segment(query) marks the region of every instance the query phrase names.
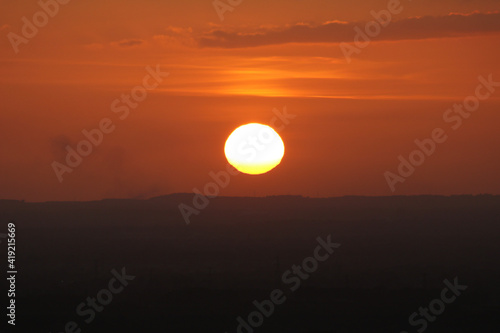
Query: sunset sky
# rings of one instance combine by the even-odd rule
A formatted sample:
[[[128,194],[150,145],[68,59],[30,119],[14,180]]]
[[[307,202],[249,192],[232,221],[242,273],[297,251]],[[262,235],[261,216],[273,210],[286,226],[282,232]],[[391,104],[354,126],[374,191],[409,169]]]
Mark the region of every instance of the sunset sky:
[[[221,195],[256,195],[295,194],[309,196],[443,194],[500,194],[500,131],[500,86],[456,131],[442,119],[444,112],[475,93],[479,76],[500,82],[500,0],[417,0],[400,2],[401,12],[349,62],[345,59],[340,43],[354,45],[355,29],[374,19],[370,13],[387,9],[389,2],[374,0],[331,1],[323,0],[245,0],[219,18],[211,0],[162,1],[154,0],[72,0],[60,6],[58,12],[25,43],[19,44],[17,54],[8,36],[10,32],[22,36],[23,16],[30,21],[41,8],[37,1],[0,0],[0,133],[0,199],[22,199],[30,201],[67,200],[93,200],[105,198],[141,198],[200,189],[210,180],[209,173],[225,170],[224,143],[229,134],[240,125],[252,122],[269,124],[278,110],[295,116],[280,132],[287,150],[280,166],[261,176],[234,175],[229,186],[221,190]],[[416,148],[414,141],[429,138],[434,128],[443,128],[449,137],[404,183],[399,183],[393,193],[384,178],[385,171],[397,173],[399,155],[406,157]],[[59,182],[51,163],[64,163],[67,145],[74,147],[85,138],[81,131],[96,129],[103,118],[111,119],[115,127],[83,162]],[[144,81],[147,66],[169,73],[123,120],[112,109],[112,102]]]

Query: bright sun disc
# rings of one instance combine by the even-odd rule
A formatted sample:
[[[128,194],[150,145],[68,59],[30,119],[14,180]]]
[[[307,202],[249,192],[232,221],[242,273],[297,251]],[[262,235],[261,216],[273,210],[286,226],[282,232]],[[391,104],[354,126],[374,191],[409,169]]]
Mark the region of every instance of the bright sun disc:
[[[284,155],[285,150],[283,141],[277,132],[271,127],[266,125],[255,123],[250,123],[239,127],[233,131],[226,141],[224,151],[228,162],[238,170],[244,173],[254,175],[266,173],[276,167],[281,161]]]

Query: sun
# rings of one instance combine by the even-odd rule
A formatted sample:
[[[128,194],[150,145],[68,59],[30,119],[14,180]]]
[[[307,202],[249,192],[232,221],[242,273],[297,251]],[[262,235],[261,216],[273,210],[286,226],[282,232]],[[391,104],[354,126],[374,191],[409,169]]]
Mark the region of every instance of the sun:
[[[253,175],[262,174],[268,172],[279,165],[284,155],[285,149],[283,141],[279,135],[272,127],[257,123],[249,123],[236,128],[229,136],[225,144],[225,155],[229,163],[242,173]]]

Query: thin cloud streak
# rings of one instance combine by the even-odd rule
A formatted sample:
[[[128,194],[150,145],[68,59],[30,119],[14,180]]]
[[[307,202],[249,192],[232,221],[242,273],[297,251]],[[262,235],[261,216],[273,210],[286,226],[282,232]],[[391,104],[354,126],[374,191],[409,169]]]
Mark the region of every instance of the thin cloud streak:
[[[199,39],[199,46],[203,47],[226,48],[243,48],[292,43],[330,43],[353,42],[355,34],[353,29],[357,26],[363,28],[367,22],[354,22],[348,23],[336,21],[331,21],[318,26],[312,26],[301,23],[280,30],[270,29],[263,32],[246,33],[230,32],[216,29]],[[451,13],[445,16],[428,16],[408,18],[390,23],[375,40],[382,41],[411,40],[419,39],[446,38],[474,35],[480,35],[500,32],[500,12],[483,13],[475,12],[468,14]]]

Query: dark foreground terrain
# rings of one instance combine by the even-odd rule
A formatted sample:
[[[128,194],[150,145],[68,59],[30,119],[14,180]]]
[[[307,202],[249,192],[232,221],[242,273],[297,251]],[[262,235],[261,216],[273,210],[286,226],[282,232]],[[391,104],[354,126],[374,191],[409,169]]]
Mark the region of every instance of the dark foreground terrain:
[[[192,195],[181,194],[143,200],[107,200],[91,202],[63,202],[27,203],[16,201],[0,201],[1,233],[7,233],[7,223],[12,220],[16,223],[16,328],[18,332],[202,332],[340,333],[385,332],[500,332],[500,196],[476,196],[352,197],[317,199],[289,196],[258,198],[213,198],[210,205],[186,225],[178,209],[180,203],[192,204]],[[2,295],[7,295],[7,246],[5,238],[0,238],[2,281]],[[9,331],[6,314],[6,298],[2,305],[2,326]],[[319,237],[326,243],[329,236],[335,247],[320,247]],[[293,265],[301,266],[300,271],[290,272]],[[317,254],[323,261],[307,259]]]

